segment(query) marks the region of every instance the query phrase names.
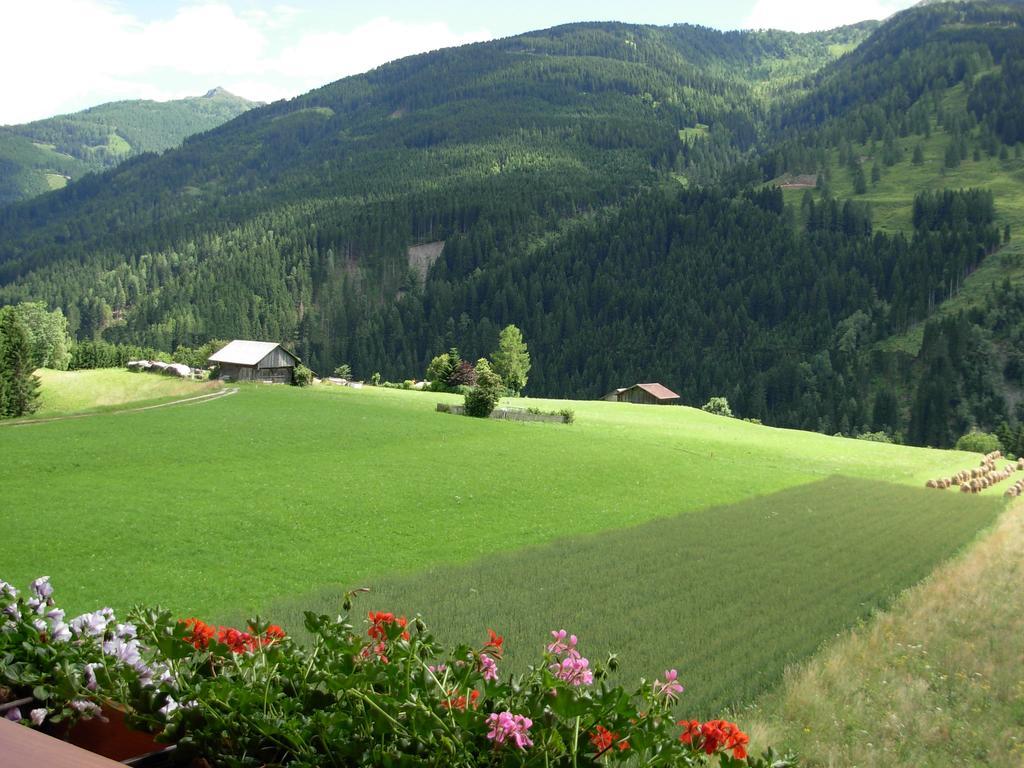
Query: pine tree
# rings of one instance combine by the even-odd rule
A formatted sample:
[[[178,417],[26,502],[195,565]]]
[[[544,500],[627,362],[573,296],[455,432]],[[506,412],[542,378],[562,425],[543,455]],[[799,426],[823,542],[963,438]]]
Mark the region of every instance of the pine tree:
[[[0,418],[18,417],[33,413],[37,408],[39,380],[35,375],[31,360],[32,354],[27,333],[19,321],[12,306],[0,309]]]

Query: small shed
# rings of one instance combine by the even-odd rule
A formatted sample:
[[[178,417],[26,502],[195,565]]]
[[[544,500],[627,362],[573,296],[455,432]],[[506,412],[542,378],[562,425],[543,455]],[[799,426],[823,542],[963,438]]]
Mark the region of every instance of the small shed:
[[[619,388],[611,392],[602,399],[615,402],[629,402],[639,404],[661,405],[672,404],[679,399],[679,395],[658,383],[639,383],[630,387]]]
[[[219,365],[219,378],[234,381],[256,381],[270,383],[293,383],[294,368],[301,362],[299,358],[276,343],[245,340],[233,340],[208,358],[208,363]]]

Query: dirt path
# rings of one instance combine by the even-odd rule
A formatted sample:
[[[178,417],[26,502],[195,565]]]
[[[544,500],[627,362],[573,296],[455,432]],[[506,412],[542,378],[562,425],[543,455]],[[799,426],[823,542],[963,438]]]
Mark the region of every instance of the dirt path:
[[[0,421],[0,426],[11,427],[17,427],[26,426],[99,416],[141,412],[161,408],[185,404],[197,404],[223,398],[235,394],[239,391],[238,387],[222,388],[212,392],[180,399],[168,402],[146,406],[109,411],[96,411],[37,419],[29,419],[4,423]]]

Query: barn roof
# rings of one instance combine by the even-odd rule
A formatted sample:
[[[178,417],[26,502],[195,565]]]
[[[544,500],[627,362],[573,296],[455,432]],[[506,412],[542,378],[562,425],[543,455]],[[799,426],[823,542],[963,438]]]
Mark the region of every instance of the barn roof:
[[[255,366],[268,355],[282,345],[277,343],[245,340],[233,340],[208,358],[208,362],[251,366]],[[288,351],[283,350],[297,361],[297,357]]]
[[[657,399],[663,400],[678,399],[680,396],[662,385],[658,383],[639,383],[634,386],[643,390]]]

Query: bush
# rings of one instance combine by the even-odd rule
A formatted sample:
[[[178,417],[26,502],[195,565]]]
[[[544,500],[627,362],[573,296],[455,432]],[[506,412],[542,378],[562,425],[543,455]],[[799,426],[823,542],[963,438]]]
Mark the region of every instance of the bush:
[[[891,444],[894,442],[891,436],[883,431],[877,431],[875,432],[864,432],[857,436],[857,439],[874,442]]]
[[[312,385],[315,373],[305,365],[300,364],[294,370],[293,383],[297,386],[304,387]]]
[[[379,386],[381,382],[381,374],[378,372],[374,372],[371,377],[371,386]]]
[[[465,415],[483,418],[488,418],[500,399],[504,388],[501,378],[491,370],[484,370],[478,378],[477,386],[471,389],[465,396]]]
[[[340,378],[348,380],[352,378],[352,370],[349,364],[343,363],[334,369],[334,376]]]
[[[958,439],[955,446],[957,450],[986,454],[1003,448],[997,436],[993,434],[980,432],[973,430]]]
[[[566,408],[567,409],[563,409],[559,412],[563,419],[563,423],[568,424],[574,423],[575,419],[575,415],[574,410]]]
[[[700,410],[717,415],[729,417],[734,417],[726,397],[711,397],[705,405]]]

